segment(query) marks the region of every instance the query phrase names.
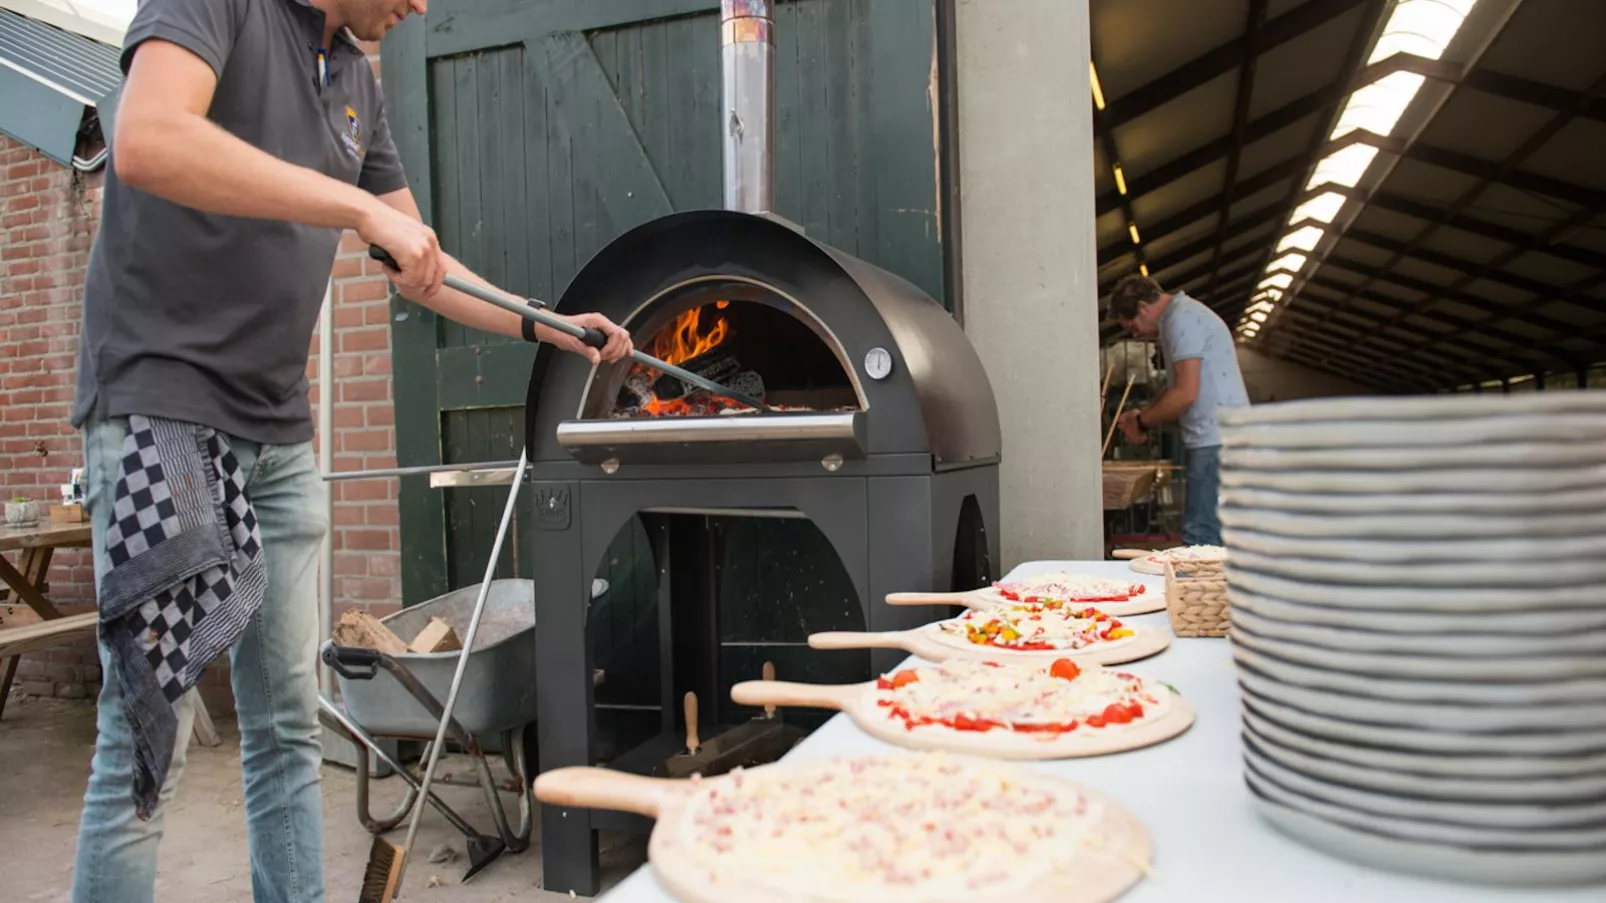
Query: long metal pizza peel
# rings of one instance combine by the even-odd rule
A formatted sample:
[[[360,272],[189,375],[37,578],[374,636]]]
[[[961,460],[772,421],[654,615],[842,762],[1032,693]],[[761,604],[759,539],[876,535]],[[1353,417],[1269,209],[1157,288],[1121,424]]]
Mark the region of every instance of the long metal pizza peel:
[[[488,290],[454,275],[448,275],[443,279],[446,286],[483,302],[513,313],[523,318],[579,339],[588,346],[600,349],[606,345],[606,336],[595,328],[577,326],[549,312],[544,302],[531,298],[517,300],[503,293]],[[638,363],[714,394],[766,412],[774,411],[763,400],[729,388],[683,368],[668,363],[638,350],[633,350],[630,357]],[[400,271],[399,264],[388,252],[377,246],[370,246],[368,255],[393,271]]]

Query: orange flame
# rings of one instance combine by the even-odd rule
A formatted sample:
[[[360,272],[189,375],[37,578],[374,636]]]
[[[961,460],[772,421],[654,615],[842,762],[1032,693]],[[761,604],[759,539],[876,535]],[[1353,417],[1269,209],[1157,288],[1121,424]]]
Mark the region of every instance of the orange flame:
[[[710,331],[705,335],[701,333],[700,317],[703,306],[684,311],[673,323],[658,334],[653,343],[653,355],[670,364],[679,364],[705,353],[724,341],[728,328],[725,318],[717,317]]]

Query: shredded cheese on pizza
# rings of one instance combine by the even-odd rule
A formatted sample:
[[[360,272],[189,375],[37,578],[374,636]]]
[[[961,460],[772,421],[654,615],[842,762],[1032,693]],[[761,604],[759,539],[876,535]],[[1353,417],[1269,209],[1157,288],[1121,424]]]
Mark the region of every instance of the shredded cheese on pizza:
[[[1138,676],[1092,664],[1080,665],[1065,658],[1048,665],[1013,665],[963,660],[949,661],[933,667],[906,670],[878,679],[872,695],[876,707],[911,731],[922,728],[985,732],[996,730],[1029,734],[1046,740],[1082,729],[1085,736],[1145,723],[1162,716],[1169,704],[1169,694],[1163,686],[1150,685]]]
[[[1197,545],[1174,548],[1160,551],[1148,556],[1147,560],[1156,564],[1163,564],[1169,561],[1220,560],[1226,557],[1227,551],[1224,547],[1212,545]]]
[[[1005,599],[1016,602],[1117,602],[1126,601],[1145,592],[1147,588],[1142,584],[1087,575],[1057,572],[1018,580],[997,582],[992,585]]]
[[[824,759],[734,773],[731,780],[696,785],[678,826],[688,859],[714,883],[792,896],[805,886],[811,899],[858,903],[950,901],[974,892],[995,895],[1026,890],[1079,855],[1084,835],[1103,817],[1102,807],[1066,786],[1038,781],[1006,765],[934,753]]]
[[[1134,631],[1115,618],[1094,608],[1076,608],[1050,603],[1046,604],[1021,604],[1010,607],[983,611],[968,610],[957,618],[938,623],[939,632],[955,638],[961,638],[972,644],[1019,651],[1075,651],[1099,644],[1108,644],[1133,637]]]

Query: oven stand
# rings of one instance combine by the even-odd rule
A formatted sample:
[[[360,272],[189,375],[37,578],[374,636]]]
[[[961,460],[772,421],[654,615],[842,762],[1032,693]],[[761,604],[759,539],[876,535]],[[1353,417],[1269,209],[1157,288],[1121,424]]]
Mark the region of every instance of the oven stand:
[[[977,497],[972,510],[997,512],[998,468],[978,467],[904,476],[847,477],[540,480],[534,481],[535,521],[534,562],[540,770],[597,763],[590,635],[588,631],[589,587],[614,537],[632,517],[655,512],[768,515],[793,510],[812,520],[835,549],[857,592],[867,631],[909,629],[953,614],[951,607],[893,607],[880,600],[895,591],[943,591],[976,587],[953,587],[956,537],[967,497]],[[652,823],[643,817],[608,811],[548,805],[540,807],[543,885],[548,891],[593,896],[600,890],[598,830],[646,833]],[[664,552],[672,544],[661,526],[650,528],[660,581],[660,662],[666,731],[616,759],[613,765],[659,761],[684,747],[684,734],[672,730],[679,688],[674,683],[674,619],[689,617],[700,622],[708,617],[673,605]],[[871,665],[877,673],[891,670],[905,655],[897,650],[872,650]],[[998,524],[982,523],[982,544],[990,563],[998,562]],[[716,660],[700,682],[720,686]],[[977,571],[961,563],[960,573]]]

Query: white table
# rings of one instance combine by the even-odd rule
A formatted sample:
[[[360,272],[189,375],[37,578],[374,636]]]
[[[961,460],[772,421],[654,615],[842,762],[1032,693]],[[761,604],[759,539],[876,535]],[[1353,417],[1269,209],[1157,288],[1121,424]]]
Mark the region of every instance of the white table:
[[[1143,880],[1121,899],[1119,903],[1157,903],[1161,901],[1235,901],[1369,903],[1437,903],[1606,901],[1606,886],[1560,890],[1501,889],[1456,884],[1382,871],[1329,856],[1281,834],[1255,814],[1242,776],[1239,702],[1229,643],[1225,638],[1177,638],[1165,653],[1131,665],[1133,671],[1171,683],[1197,707],[1197,722],[1185,735],[1157,746],[1106,757],[1023,764],[1080,781],[1115,797],[1144,823],[1154,839],[1156,880]],[[846,715],[837,715],[787,755],[788,760],[890,752],[901,749],[863,734]],[[1021,565],[1009,576],[1021,577],[1060,569],[1141,580],[1154,592],[1164,593],[1164,578],[1133,574],[1125,562],[1034,562]],[[676,903],[660,885],[648,865],[638,870],[605,897],[605,903]],[[1164,612],[1129,619],[1145,625],[1169,629]]]

